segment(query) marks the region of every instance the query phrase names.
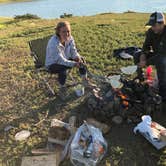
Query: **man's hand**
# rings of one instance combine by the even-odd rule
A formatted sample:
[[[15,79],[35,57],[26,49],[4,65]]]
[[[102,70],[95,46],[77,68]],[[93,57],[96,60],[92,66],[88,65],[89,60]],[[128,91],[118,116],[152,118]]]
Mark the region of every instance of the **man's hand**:
[[[146,66],[146,60],[144,60],[140,61],[141,62],[137,65],[142,68]]]
[[[140,63],[137,65],[142,68],[146,66],[146,57],[143,53],[140,57]]]

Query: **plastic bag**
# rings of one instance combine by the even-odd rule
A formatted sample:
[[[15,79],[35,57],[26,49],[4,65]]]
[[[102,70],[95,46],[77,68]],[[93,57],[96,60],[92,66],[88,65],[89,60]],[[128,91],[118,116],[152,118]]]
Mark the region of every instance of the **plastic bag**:
[[[71,144],[71,153],[70,158],[73,165],[78,166],[96,166],[97,163],[102,159],[105,154],[107,150],[107,143],[102,135],[102,132],[97,128],[84,122],[84,124],[79,127],[75,135]]]

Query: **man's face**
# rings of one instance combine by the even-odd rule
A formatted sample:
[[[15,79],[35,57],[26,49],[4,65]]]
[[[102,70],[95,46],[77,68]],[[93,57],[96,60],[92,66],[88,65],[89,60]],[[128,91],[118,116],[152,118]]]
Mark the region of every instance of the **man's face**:
[[[162,33],[162,32],[164,28],[164,24],[162,24],[156,23],[156,24],[152,26],[152,29],[155,34],[158,34]]]
[[[70,38],[71,34],[71,30],[69,26],[64,26],[66,27],[62,27],[60,30],[59,34],[62,41],[68,41]]]

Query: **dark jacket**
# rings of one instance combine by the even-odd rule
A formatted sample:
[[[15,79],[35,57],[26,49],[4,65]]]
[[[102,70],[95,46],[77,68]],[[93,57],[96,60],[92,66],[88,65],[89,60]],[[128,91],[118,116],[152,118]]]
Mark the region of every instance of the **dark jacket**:
[[[146,36],[145,42],[144,42],[142,50],[145,55],[148,55],[149,53],[149,52],[153,51],[153,54],[157,56],[166,56],[166,25],[162,34],[155,34],[152,30],[151,28],[147,31]]]

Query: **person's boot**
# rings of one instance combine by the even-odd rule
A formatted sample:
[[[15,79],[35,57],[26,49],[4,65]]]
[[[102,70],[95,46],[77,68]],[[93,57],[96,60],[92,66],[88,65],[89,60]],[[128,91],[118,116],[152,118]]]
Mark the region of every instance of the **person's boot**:
[[[66,99],[67,95],[67,89],[65,85],[60,85],[59,91],[58,94],[60,98],[60,99],[64,101]]]

